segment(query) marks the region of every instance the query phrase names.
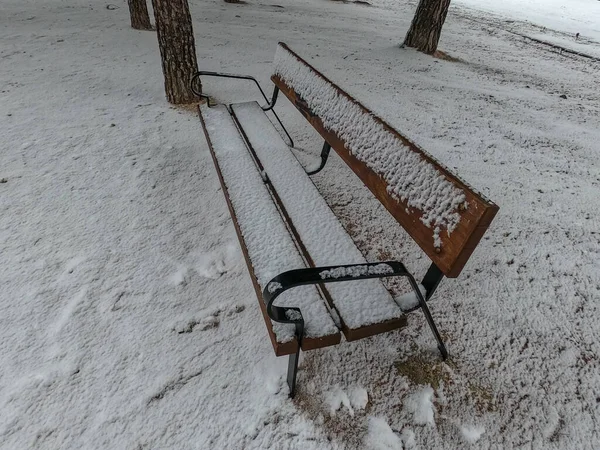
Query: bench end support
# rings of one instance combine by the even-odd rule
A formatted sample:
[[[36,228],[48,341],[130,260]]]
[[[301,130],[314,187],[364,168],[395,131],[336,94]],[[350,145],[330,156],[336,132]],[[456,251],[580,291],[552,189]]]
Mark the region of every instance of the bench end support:
[[[444,274],[435,263],[432,263],[428,269],[421,283],[426,291],[426,300],[429,301],[433,295],[438,286],[442,280],[444,276]]]
[[[295,324],[296,328],[296,337],[298,342],[298,346],[296,352],[289,355],[287,378],[287,382],[289,389],[289,396],[292,400],[295,396],[296,392],[296,383],[299,360],[301,347],[301,341],[304,331],[304,322],[297,323]]]
[[[435,272],[440,270],[433,263],[423,281],[423,285],[426,289],[426,297],[424,297],[420,290],[414,277],[409,273],[406,275],[419,302],[419,306],[422,310],[425,316],[427,322],[438,344],[438,348],[442,356],[442,360],[446,360],[448,356],[448,352],[427,305],[426,299],[430,299],[434,291],[443,277],[441,272],[437,273]],[[430,283],[426,283],[430,277]]]
[[[326,141],[325,141],[322,148],[321,155],[320,154],[321,161],[319,166],[316,170],[306,171],[307,175],[313,175],[319,172],[324,168],[328,158],[331,148],[330,144]]]

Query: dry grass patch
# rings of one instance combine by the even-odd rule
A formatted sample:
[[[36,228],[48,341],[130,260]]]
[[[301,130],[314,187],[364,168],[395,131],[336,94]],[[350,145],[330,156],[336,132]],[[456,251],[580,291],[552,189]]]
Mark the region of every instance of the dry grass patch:
[[[420,385],[429,385],[435,389],[438,390],[442,381],[445,386],[451,383],[451,372],[447,369],[446,364],[453,364],[450,361],[446,362],[427,360],[421,355],[415,355],[404,361],[394,363],[398,373],[409,379],[412,383]]]

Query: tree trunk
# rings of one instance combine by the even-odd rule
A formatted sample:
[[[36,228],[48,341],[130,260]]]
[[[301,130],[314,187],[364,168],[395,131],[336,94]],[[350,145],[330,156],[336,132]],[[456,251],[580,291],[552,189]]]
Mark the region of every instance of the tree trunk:
[[[146,2],[146,0],[128,0],[129,9],[130,13],[131,23],[132,28],[140,30],[151,30],[152,28]]]
[[[416,48],[418,50],[428,54],[432,54],[436,52],[443,25],[447,15],[450,3],[450,0],[420,0],[418,7],[409,30],[407,34],[403,45]]]
[[[175,104],[182,104],[191,103],[198,100],[190,88],[190,82],[194,73],[198,71],[192,22],[187,0],[153,0],[153,4],[158,40],[161,56],[166,96],[169,102]],[[196,87],[200,90],[200,86]]]

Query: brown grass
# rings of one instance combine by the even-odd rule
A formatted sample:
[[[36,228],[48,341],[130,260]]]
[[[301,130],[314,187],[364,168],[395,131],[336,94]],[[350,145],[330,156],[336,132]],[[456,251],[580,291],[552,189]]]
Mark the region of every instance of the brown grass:
[[[446,385],[451,384],[451,374],[446,368],[444,362],[427,360],[423,356],[416,354],[404,361],[394,363],[398,373],[408,378],[412,383],[422,385],[430,385],[437,390],[442,382]]]

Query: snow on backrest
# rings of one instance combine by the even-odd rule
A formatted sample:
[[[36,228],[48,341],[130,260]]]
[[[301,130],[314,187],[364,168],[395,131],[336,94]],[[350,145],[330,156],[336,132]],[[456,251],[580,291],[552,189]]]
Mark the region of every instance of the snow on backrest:
[[[418,147],[342,90],[285,45],[280,42],[274,62],[274,72],[271,79],[372,192],[446,276],[457,278],[499,209],[496,205],[475,191],[427,153]]]
[[[274,72],[306,102],[311,111],[320,118],[325,128],[339,136],[352,154],[385,180],[389,194],[421,212],[420,220],[432,231],[435,248],[441,247],[440,233],[444,229],[449,237],[460,221],[459,208],[466,209],[468,205],[464,191],[446,179],[436,167],[403,143],[369,112],[339,92],[339,90],[283,46],[279,44],[274,61]]]

